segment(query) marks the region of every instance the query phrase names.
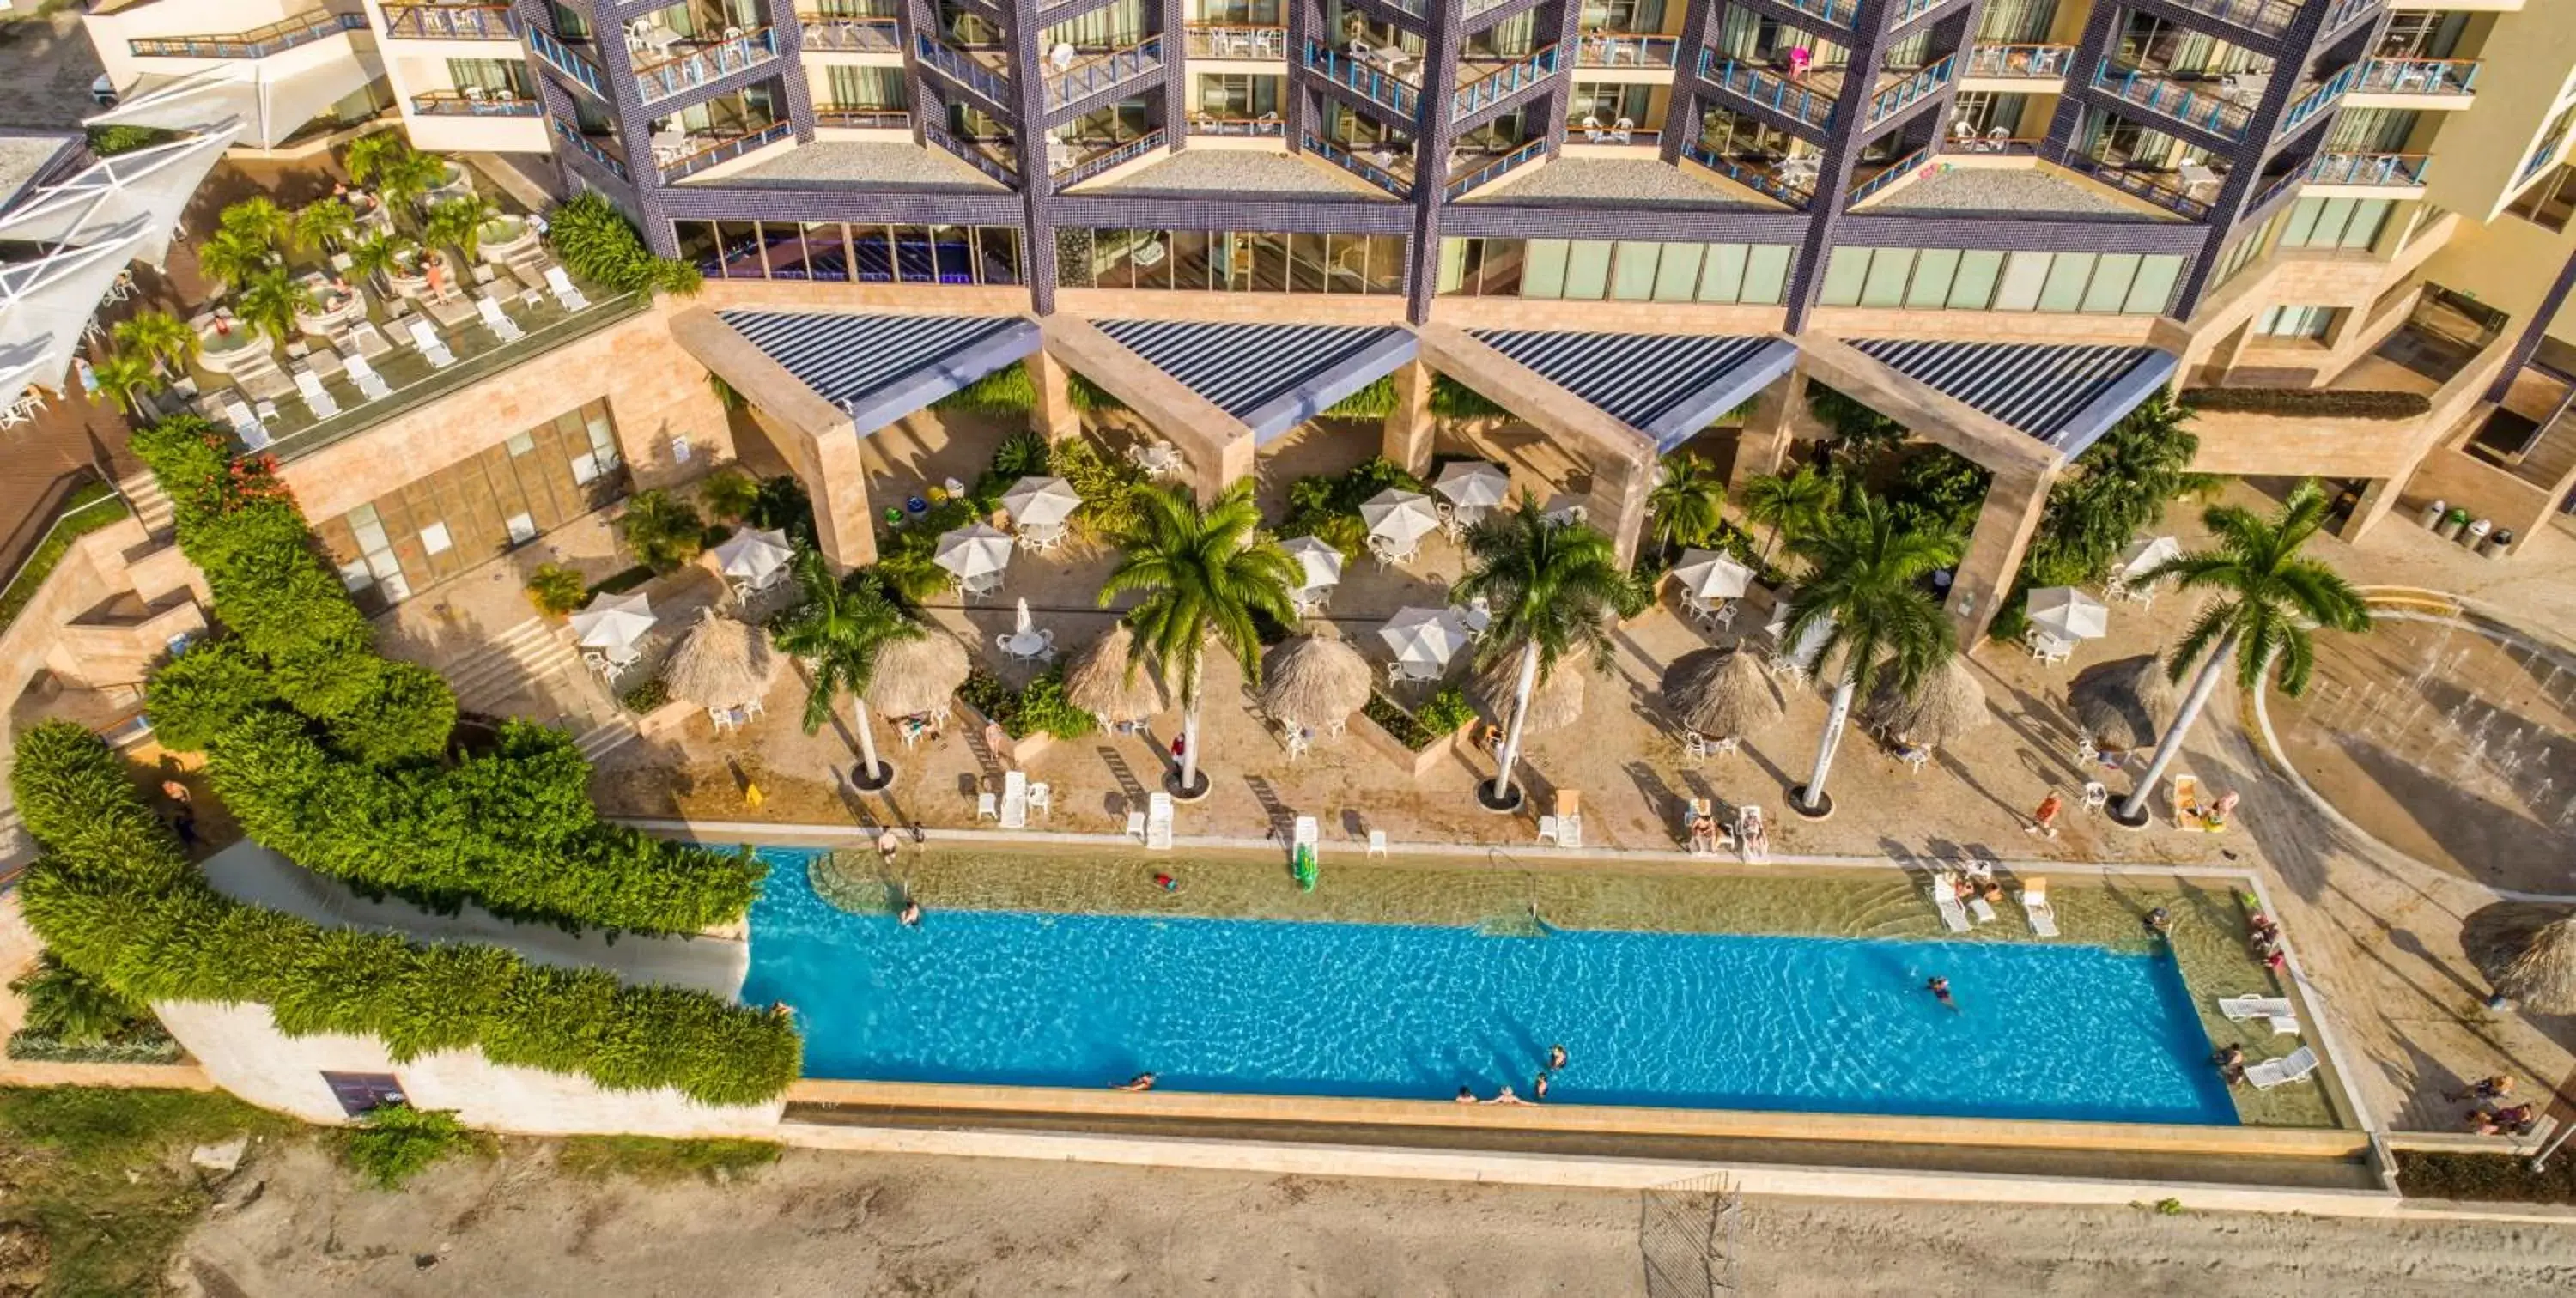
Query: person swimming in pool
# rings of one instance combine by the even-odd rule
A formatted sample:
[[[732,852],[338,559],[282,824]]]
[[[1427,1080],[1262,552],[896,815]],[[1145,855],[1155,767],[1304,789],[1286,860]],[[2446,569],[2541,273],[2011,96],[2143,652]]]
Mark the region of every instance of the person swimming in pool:
[[[899,914],[899,924],[909,928],[918,928],[922,918],[922,909],[917,901],[907,898]]]
[[[1927,981],[1926,990],[1930,991],[1941,1004],[1954,1010],[1958,1009],[1950,988],[1949,980],[1941,976],[1933,976]]]
[[[1548,1069],[1552,1071],[1560,1071],[1565,1068],[1568,1060],[1568,1054],[1566,1048],[1560,1044],[1553,1044],[1549,1047],[1547,1063]]]
[[[1476,1098],[1471,1087],[1463,1085],[1457,1091],[1454,1102],[1458,1104],[1471,1105],[1479,1102]]]
[[[1143,1092],[1152,1089],[1157,1080],[1157,1075],[1149,1071],[1143,1072],[1126,1082],[1114,1084],[1112,1088],[1127,1092]]]

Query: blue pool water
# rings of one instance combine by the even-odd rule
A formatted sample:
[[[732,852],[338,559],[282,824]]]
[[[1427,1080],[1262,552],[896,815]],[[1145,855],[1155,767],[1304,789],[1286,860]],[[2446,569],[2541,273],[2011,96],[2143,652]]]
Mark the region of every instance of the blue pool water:
[[[1167,1089],[1448,1100],[1462,1083],[1487,1096],[1505,1082],[1524,1095],[1551,1042],[1571,1055],[1549,1098],[1572,1103],[2234,1125],[2234,1107],[2207,1059],[2210,1047],[2172,960],[2074,945],[1881,941],[1552,930],[1542,937],[1483,936],[1473,929],[935,909],[918,929],[833,908],[810,889],[802,853],[779,851],[753,918],[748,1003],[789,1003],[805,1036],[806,1073],[829,1078],[1096,1087],[1152,1069]],[[1933,973],[1949,977],[1960,1009],[1944,1009],[1921,987]]]

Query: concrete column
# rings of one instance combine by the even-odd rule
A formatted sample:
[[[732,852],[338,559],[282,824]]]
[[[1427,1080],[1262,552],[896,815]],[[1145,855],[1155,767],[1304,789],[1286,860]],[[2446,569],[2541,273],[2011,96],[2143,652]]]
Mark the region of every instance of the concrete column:
[[[2398,501],[2405,478],[2378,478],[2369,482],[2354,510],[2336,534],[2347,543],[2357,543],[2390,512]]]
[[[799,475],[811,496],[821,551],[839,572],[872,564],[877,560],[873,513],[866,486],[862,446],[855,428],[845,422],[839,429],[822,435],[798,434]]]
[[[1768,386],[1757,397],[1754,409],[1740,432],[1728,479],[1729,494],[1741,493],[1750,477],[1777,473],[1788,460],[1799,415],[1805,411],[1808,379],[1803,371],[1795,370]]]
[[[1640,548],[1648,511],[1648,503],[1659,466],[1659,458],[1649,448],[1641,451],[1618,469],[1619,481],[1616,512],[1609,531],[1616,547],[1616,561],[1624,569],[1633,564]]]
[[[1997,470],[1953,579],[1946,608],[1957,621],[1962,647],[1973,646],[1991,623],[2003,594],[2008,592],[2062,466],[2053,465],[2034,474],[2027,470]]]
[[[1030,377],[1035,393],[1031,411],[1031,425],[1049,443],[1058,443],[1079,435],[1081,428],[1079,417],[1071,398],[1071,371],[1060,361],[1042,349],[1022,361]]]
[[[1381,455],[1418,477],[1428,475],[1432,460],[1435,424],[1430,408],[1435,376],[1429,366],[1418,359],[1404,365],[1394,373],[1395,405],[1385,418]]]
[[[1246,433],[1225,441],[1214,456],[1204,462],[1192,461],[1198,470],[1195,488],[1201,503],[1211,502],[1228,487],[1252,475],[1256,467],[1257,449],[1254,437]]]

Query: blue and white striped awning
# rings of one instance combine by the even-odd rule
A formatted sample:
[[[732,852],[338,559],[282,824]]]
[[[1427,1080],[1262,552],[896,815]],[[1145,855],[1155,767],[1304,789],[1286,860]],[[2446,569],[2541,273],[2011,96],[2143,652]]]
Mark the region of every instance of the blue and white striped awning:
[[[1798,358],[1793,342],[1773,337],[1534,331],[1469,331],[1474,338],[1644,435],[1662,454],[1691,439],[1719,415],[1736,406],[1791,369]]]
[[[949,316],[723,311],[720,318],[820,396],[845,410],[862,438],[1039,350],[1041,330],[1032,320],[1005,316]]]
[[[2019,344],[1851,338],[1850,345],[1900,375],[1995,418],[2073,458],[2167,382],[2179,363],[2174,354],[2140,346]]]
[[[1403,365],[1415,355],[1417,343],[1411,330],[1390,326],[1285,325],[1172,321],[1113,320],[1097,322],[1099,330],[1251,429],[1257,444],[1276,438]]]

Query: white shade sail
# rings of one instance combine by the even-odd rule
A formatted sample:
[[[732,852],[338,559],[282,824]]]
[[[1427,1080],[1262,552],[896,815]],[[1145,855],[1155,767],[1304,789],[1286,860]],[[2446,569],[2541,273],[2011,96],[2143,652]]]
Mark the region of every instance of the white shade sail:
[[[132,258],[132,252],[144,230],[140,219],[106,232],[87,246],[61,247],[46,256],[0,268],[0,370],[33,366],[32,382],[59,392],[87,326],[106,291]]]
[[[1058,477],[1024,477],[1001,496],[1001,503],[1019,527],[1049,527],[1062,524],[1083,504],[1080,495],[1065,479]]]
[[[1361,505],[1360,511],[1370,536],[1382,538],[1398,547],[1408,547],[1439,527],[1438,514],[1427,496],[1390,487]]]
[[[291,70],[279,68],[275,59],[234,60],[179,76],[145,75],[121,91],[119,104],[85,120],[89,126],[128,125],[192,132],[238,127],[245,146],[275,148],[328,108],[362,90],[383,71],[380,61],[370,56],[317,61]]]
[[[656,621],[646,594],[638,592],[626,596],[602,595],[594,599],[588,607],[572,615],[570,624],[582,648],[622,649],[631,647],[653,628]]]
[[[1483,461],[1459,461],[1447,466],[1433,485],[1433,489],[1459,507],[1471,509],[1484,509],[1500,505],[1508,496],[1509,480],[1507,473],[1497,465]]]
[[[2114,572],[2123,578],[2135,578],[2181,555],[2183,549],[2173,536],[2159,536],[2136,541],[2122,551],[2115,562]]]
[[[1398,662],[1444,668],[1470,640],[1468,629],[1455,610],[1447,608],[1405,607],[1378,632],[1390,647]]]
[[[1287,539],[1282,544],[1282,549],[1300,564],[1304,577],[1298,588],[1304,590],[1317,590],[1337,585],[1343,570],[1344,558],[1336,547],[1316,537],[1306,536]]]
[[[174,230],[197,188],[240,131],[236,123],[207,133],[104,158],[61,184],[44,187],[0,217],[0,240],[46,243],[91,243],[99,232],[137,219],[145,223],[133,256],[162,268]]]
[[[2059,586],[2033,590],[2028,596],[2028,617],[2032,626],[2061,640],[2095,639],[2107,634],[2108,610],[2102,601],[2074,587]]]
[[[25,394],[30,387],[38,385],[42,365],[41,361],[31,359],[15,360],[0,357],[0,407],[12,403]]]
[[[1686,548],[1679,564],[1673,569],[1673,577],[1686,593],[1698,599],[1730,599],[1742,596],[1755,576],[1752,570],[1725,553]]]
[[[752,581],[765,581],[793,560],[794,551],[782,530],[745,529],[736,533],[712,551],[724,576]]]
[[[934,562],[962,579],[971,579],[1002,572],[1008,567],[1014,544],[1010,536],[987,524],[978,523],[941,534],[936,543]]]

